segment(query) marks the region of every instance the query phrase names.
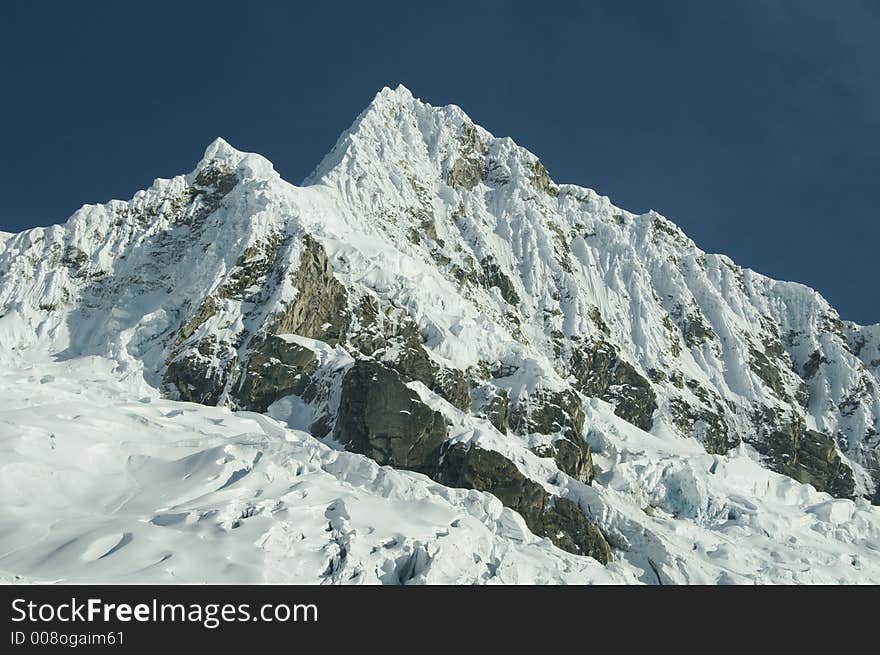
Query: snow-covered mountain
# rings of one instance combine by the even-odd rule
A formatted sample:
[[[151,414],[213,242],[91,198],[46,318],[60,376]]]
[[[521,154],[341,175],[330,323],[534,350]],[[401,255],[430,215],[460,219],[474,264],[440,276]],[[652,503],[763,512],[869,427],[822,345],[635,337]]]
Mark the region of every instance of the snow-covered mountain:
[[[128,201],[84,206],[63,225],[0,235],[0,331],[5,407],[0,413],[5,535],[0,537],[0,570],[37,579],[262,580],[312,582],[880,582],[880,507],[880,366],[880,327],[845,323],[818,293],[800,284],[775,281],[701,250],[661,214],[630,214],[587,188],[555,183],[539,159],[507,138],[495,138],[455,106],[431,107],[400,87],[381,91],[301,187],[283,181],[266,159],[215,140],[191,174],[157,182]]]

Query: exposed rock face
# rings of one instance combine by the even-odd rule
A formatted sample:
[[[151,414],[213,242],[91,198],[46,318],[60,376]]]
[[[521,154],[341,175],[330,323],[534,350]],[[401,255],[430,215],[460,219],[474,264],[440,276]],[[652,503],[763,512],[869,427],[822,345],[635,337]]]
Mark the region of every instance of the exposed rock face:
[[[511,430],[519,434],[539,433],[547,435],[559,433],[573,441],[580,440],[584,423],[584,416],[581,398],[572,390],[554,391],[543,389],[536,392],[533,396],[522,398],[518,401],[509,418]]]
[[[558,546],[572,553],[590,555],[604,563],[610,559],[610,548],[599,530],[587,520],[582,511],[571,501],[552,497],[536,482],[523,475],[514,464],[496,452],[455,444],[445,450],[441,464],[440,452],[447,435],[445,422],[440,414],[431,410],[419,400],[417,394],[406,387],[398,373],[374,361],[359,360],[343,379],[341,397],[334,434],[336,440],[380,463],[433,475],[444,484],[490,492],[523,516],[530,529],[539,536],[547,536]],[[531,407],[535,411],[518,419],[524,424],[552,432],[567,431],[577,442],[562,438],[553,443],[553,455],[560,468],[581,481],[589,482],[592,477],[592,460],[589,447],[579,436],[583,428],[583,414],[576,394],[570,392],[556,397],[563,407],[549,403]]]
[[[307,401],[314,399],[314,390],[309,390],[312,383],[311,375],[316,370],[318,363],[316,354],[304,346],[275,335],[269,335],[251,346],[250,355],[237,397],[239,404],[254,411],[265,412],[273,402],[293,393]]]
[[[706,323],[700,310],[694,303],[689,310],[685,310],[680,304],[674,307],[670,314],[671,318],[675,320],[679,326],[686,344],[690,347],[697,347],[716,338],[714,330]],[[677,237],[677,229],[675,233]]]
[[[222,310],[224,301],[240,301],[257,298],[259,292],[276,263],[282,239],[277,233],[266,240],[246,248],[227,278],[216,290],[214,295],[207,296],[193,315],[179,329],[163,375],[163,383],[174,391],[181,399],[206,404],[217,404],[225,398],[228,384],[239,377],[238,365],[240,361],[237,342],[219,338],[212,332],[204,330],[201,336],[197,335],[203,327]],[[217,176],[218,184],[232,185],[235,178],[210,168],[205,182]],[[219,192],[211,191],[212,196]]]
[[[506,389],[491,388],[490,396],[478,411],[477,414],[483,416],[488,419],[497,430],[505,435],[509,427],[508,421],[509,405],[509,397]]]
[[[523,475],[515,464],[499,453],[474,446],[470,447],[463,444],[453,444],[444,451],[442,463],[437,478],[444,485],[490,492],[504,504],[522,515],[530,529],[537,534],[541,532],[542,520],[547,493],[541,485]]]
[[[236,352],[227,344],[222,344],[212,335],[208,335],[195,346],[168,362],[163,377],[163,383],[175,390],[181,400],[210,405],[218,405],[225,390],[227,382],[234,371],[237,361]]]
[[[657,408],[656,395],[649,381],[640,375],[633,366],[619,357],[616,348],[602,340],[596,340],[572,349],[569,362],[572,375],[577,379],[581,392],[588,396],[600,398],[614,404],[615,414],[644,430],[650,430],[653,424],[653,415]]]
[[[364,355],[372,356],[400,374],[405,381],[419,381],[463,411],[469,411],[470,405],[469,387],[464,372],[457,369],[445,368],[432,361],[422,342],[422,338],[415,320],[395,307],[389,307],[380,315],[379,305],[371,299],[365,298],[361,302],[356,318],[356,323],[347,338],[348,346]]]
[[[462,157],[457,159],[450,169],[447,178],[447,184],[453,187],[463,187],[469,190],[473,189],[481,180],[483,169],[483,162],[478,158],[468,158]]]
[[[484,171],[484,158],[486,151],[486,146],[480,137],[475,126],[469,123],[462,125],[460,140],[460,150],[459,155],[450,168],[446,177],[446,183],[452,187],[461,187],[471,191],[481,181]]]
[[[764,439],[753,444],[758,451],[765,455],[774,469],[801,482],[811,484],[820,491],[826,491],[837,497],[852,498],[854,490],[854,482],[852,470],[840,458],[833,439],[827,435],[805,428],[800,418],[787,419],[768,407],[758,418],[767,427]]]
[[[195,193],[205,196],[212,201],[208,203],[209,208],[215,207],[221,199],[225,196],[235,187],[239,180],[234,171],[227,166],[220,162],[214,161],[209,164],[199,171],[194,180]]]
[[[828,361],[820,351],[816,350],[811,353],[811,354],[808,360],[804,363],[803,368],[804,377],[807,379],[813,378],[819,370],[822,364],[827,364]]]
[[[751,368],[755,373],[764,383],[768,387],[780,398],[784,400],[789,400],[784,381],[783,376],[781,372],[782,368],[776,365],[768,358],[766,354],[755,348],[750,349],[750,359],[749,364]]]
[[[318,365],[316,355],[306,347],[285,339],[283,335],[300,335],[334,345],[344,337],[349,321],[346,289],[335,277],[323,247],[308,234],[303,237],[304,249],[299,266],[290,274],[296,295],[280,312],[268,318],[266,323],[252,339],[242,330],[227,340],[220,340],[212,332],[198,337],[199,330],[222,313],[225,301],[257,303],[264,299],[265,288],[278,280],[280,255],[290,240],[275,233],[245,249],[225,281],[203,301],[196,312],[179,329],[163,378],[164,383],[175,391],[181,399],[214,405],[228,398],[240,407],[263,412],[276,400],[291,394],[302,395],[309,386],[310,375]]]
[[[594,476],[594,468],[590,446],[581,438],[574,440],[562,438],[555,441],[549,448],[550,453],[559,469],[582,482],[589,484]],[[547,456],[546,452],[535,453]]]
[[[81,269],[89,257],[80,249],[74,246],[68,246],[64,251],[60,261],[63,266],[77,270]]]
[[[589,521],[580,507],[570,499],[557,497],[552,499],[552,503],[545,512],[543,519],[543,526],[544,532],[559,548],[576,554],[587,555],[593,558],[606,565],[612,558],[612,552],[607,540],[601,530],[593,523]]]
[[[188,225],[198,231],[202,230],[205,219],[220,206],[223,200],[236,186],[241,181],[234,171],[224,163],[215,161],[207,165],[196,175],[193,186],[188,189],[183,198],[172,206],[176,221]]]
[[[572,553],[591,556],[604,564],[610,560],[611,554],[610,547],[599,529],[588,520],[581,509],[572,500],[550,496],[540,484],[529,479],[521,473],[515,464],[499,453],[474,446],[468,447],[463,444],[454,444],[445,450],[437,481],[449,486],[467,488],[492,493],[506,506],[516,511],[522,516],[530,530],[538,536],[547,536],[557,546]]]
[[[281,313],[277,315],[271,329],[274,334],[295,334],[321,340],[331,345],[336,345],[344,336],[350,320],[347,310],[347,295],[344,286],[334,277],[332,268],[323,247],[313,238],[307,235],[304,240],[305,249],[300,266],[293,274],[291,279],[298,295]]]
[[[619,360],[613,372],[612,383],[606,393],[607,397],[611,398],[615,406],[615,414],[646,431],[651,429],[653,425],[653,414],[657,409],[656,396],[649,382],[643,377],[627,362]]]
[[[274,234],[267,239],[247,247],[244,252],[237,260],[236,265],[228,279],[217,289],[217,295],[221,298],[243,300],[259,290],[266,277],[275,266],[283,239],[280,234]]]
[[[554,197],[558,196],[558,190],[553,183],[547,170],[540,160],[536,160],[531,169],[532,174],[530,180],[533,187]]]
[[[486,288],[497,287],[505,301],[509,304],[515,306],[519,304],[520,299],[510,278],[505,274],[497,263],[492,259],[488,257],[481,262],[482,274],[482,282]]]
[[[739,443],[737,436],[731,432],[727,422],[724,417],[724,410],[720,405],[716,405],[714,410],[684,402],[678,399],[671,399],[670,404],[670,411],[673,422],[682,435],[696,438],[701,442],[708,453],[717,454],[724,454]]]
[[[433,377],[433,381],[431,388],[445,398],[454,406],[463,411],[469,411],[470,405],[469,387],[463,372],[457,369],[445,368],[438,367]]]
[[[340,402],[333,434],[335,440],[345,444],[352,450],[370,457],[379,463],[432,475],[436,471],[440,456],[440,449],[447,436],[447,428],[443,415],[432,410],[419,400],[418,395],[407,387],[396,372],[373,361],[359,359],[343,378]]]
[[[430,388],[434,387],[435,372],[437,368],[424,348],[416,325],[406,316],[397,324],[386,338],[384,347],[376,353],[385,363],[403,376],[407,381],[414,380],[421,382]],[[394,327],[393,322],[388,323]]]
[[[220,310],[221,304],[219,300],[213,296],[208,296],[200,306],[195,314],[181,329],[176,343],[179,344],[188,339],[194,334],[197,329]]]

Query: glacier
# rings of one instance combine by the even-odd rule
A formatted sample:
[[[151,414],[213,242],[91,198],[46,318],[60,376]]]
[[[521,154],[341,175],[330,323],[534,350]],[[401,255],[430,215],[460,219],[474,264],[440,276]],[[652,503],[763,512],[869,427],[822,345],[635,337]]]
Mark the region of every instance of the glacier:
[[[633,215],[588,188],[555,182],[537,156],[477,125],[457,106],[432,107],[402,87],[382,89],[301,186],[284,182],[267,159],[216,139],[191,173],[157,181],[130,200],[83,206],[65,224],[0,235],[1,486],[0,580],[53,582],[221,582],[523,584],[876,583],[880,578],[880,389],[880,327],[845,322],[816,291],[797,283],[775,281],[701,249],[657,211]]]

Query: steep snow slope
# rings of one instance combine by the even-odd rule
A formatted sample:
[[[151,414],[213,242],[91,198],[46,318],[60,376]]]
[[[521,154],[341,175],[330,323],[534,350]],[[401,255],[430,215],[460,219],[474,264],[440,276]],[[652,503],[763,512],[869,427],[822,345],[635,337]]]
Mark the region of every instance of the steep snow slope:
[[[722,451],[744,439],[763,445],[775,462],[797,453],[777,452],[778,432],[791,433],[797,423],[835,438],[846,462],[855,468],[856,491],[868,494],[875,486],[878,417],[880,412],[877,378],[880,350],[864,333],[877,330],[844,323],[818,293],[801,285],[777,282],[736,266],[727,258],[702,252],[671,223],[653,211],[638,217],[611,206],[609,200],[581,187],[553,184],[537,158],[507,139],[497,139],[473,124],[457,107],[433,108],[413,100],[405,89],[382,92],[307,181],[341,190],[347,213],[369,221],[403,252],[456,269],[474,270],[488,257],[500,267],[502,293],[469,289],[479,309],[490,314],[539,352],[562,352],[562,370],[570,369],[575,339],[611,343],[643,377],[651,377],[661,410],[652,427],[697,435],[710,450]],[[498,338],[494,334],[469,353],[470,338],[446,339],[432,350],[460,366],[474,363],[474,354],[503,357],[510,344],[485,351]],[[651,427],[650,404],[640,417],[642,426]],[[408,244],[412,229],[420,230],[419,244]],[[415,153],[405,159],[388,153]],[[422,226],[429,222],[428,239]]]
[[[456,106],[433,108],[402,88],[382,90],[301,187],[282,181],[267,160],[216,140],[191,174],[157,182],[130,201],[83,207],[66,224],[0,237],[0,334],[4,351],[40,367],[71,366],[90,356],[114,362],[114,378],[140,382],[174,399],[260,412],[288,425],[304,447],[337,459],[342,448],[412,473],[388,473],[409,480],[421,473],[443,484],[423,482],[432,502],[451,502],[449,486],[490,492],[521,515],[527,529],[564,550],[605,562],[614,581],[876,580],[876,512],[864,499],[877,501],[880,327],[845,323],[815,290],[772,280],[703,251],[655,211],[636,217],[588,189],[554,183],[535,155],[478,127]],[[602,581],[591,564],[571,579]],[[552,547],[546,567],[568,567]],[[801,556],[810,560],[814,573],[799,570]],[[200,408],[198,417],[222,411]]]

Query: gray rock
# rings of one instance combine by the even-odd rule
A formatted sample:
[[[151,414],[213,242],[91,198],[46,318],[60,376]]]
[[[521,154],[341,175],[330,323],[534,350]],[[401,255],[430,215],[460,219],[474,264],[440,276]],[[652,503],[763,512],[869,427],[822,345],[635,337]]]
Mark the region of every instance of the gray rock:
[[[599,398],[613,404],[616,415],[644,430],[650,430],[653,425],[653,414],[657,410],[656,395],[649,381],[638,373],[634,367],[619,356],[615,347],[601,339],[595,339],[581,346],[573,348],[568,362],[571,373],[578,382],[578,388],[586,396]]]
[[[485,164],[486,144],[482,142],[474,125],[467,123],[462,126],[460,138],[459,156],[447,172],[446,181],[449,186],[460,187],[471,190],[480,182],[484,175]]]
[[[347,294],[345,288],[335,277],[323,246],[307,234],[304,240],[305,248],[299,268],[292,274],[291,281],[298,292],[296,298],[281,312],[276,316],[270,332],[277,334],[295,334],[323,341],[334,346],[343,339],[350,321],[350,317],[347,311]]]
[[[497,287],[505,301],[512,306],[519,306],[520,299],[511,280],[503,271],[494,259],[487,257],[481,263],[482,274],[480,279],[484,287],[490,289],[493,287]]]
[[[576,479],[588,484],[592,481],[594,474],[594,468],[590,446],[581,438],[574,440],[564,438],[556,441],[552,444],[554,451],[554,460],[559,469]]]
[[[556,546],[571,553],[593,557],[605,565],[611,559],[611,549],[600,529],[589,521],[581,509],[569,499],[555,497],[547,493],[541,485],[523,475],[515,464],[499,453],[457,443],[447,447],[436,479],[444,485],[488,492],[497,497],[502,503],[520,514],[529,528],[535,535],[548,537]]]
[[[339,405],[333,435],[336,440],[346,445],[354,452],[366,455],[379,463],[432,475],[437,470],[441,446],[447,437],[447,427],[443,416],[420,401],[417,394],[406,386],[398,373],[374,361],[359,359],[343,378]]]
[[[540,160],[536,160],[532,166],[530,181],[533,187],[554,197],[558,197],[558,189],[553,183],[547,170]]]
[[[235,369],[237,358],[229,344],[220,344],[213,335],[209,335],[194,346],[173,358],[167,363],[162,382],[175,391],[180,400],[208,405],[216,405],[220,402],[227,384]]]
[[[462,187],[468,190],[472,190],[481,180],[483,173],[483,160],[480,158],[459,157],[450,168],[448,172],[446,181],[449,186],[456,187]]]
[[[769,388],[781,399],[786,401],[790,400],[786,392],[783,378],[779,368],[762,352],[755,348],[750,348],[750,356],[749,365],[751,369],[762,381]]]
[[[816,375],[821,365],[829,363],[822,353],[818,350],[814,350],[810,355],[807,361],[803,366],[804,379],[810,379]]]
[[[248,246],[239,258],[227,281],[217,289],[216,293],[219,298],[229,298],[239,300],[243,300],[250,296],[249,290],[255,287],[259,288],[275,266],[283,240],[282,235],[274,234],[261,243]]]
[[[762,412],[758,412],[755,418],[762,424],[764,437],[753,442],[754,447],[763,455],[771,468],[800,482],[812,484],[816,489],[840,498],[853,498],[855,485],[853,472],[839,455],[833,438],[820,432],[806,429],[799,417],[793,419],[782,416],[772,408],[765,408]]]
[[[478,411],[477,413],[487,418],[496,429],[504,435],[509,427],[508,421],[509,407],[509,403],[508,390],[501,388],[495,388],[494,393]]]
[[[317,368],[317,356],[312,350],[274,335],[269,335],[251,344],[250,354],[237,396],[239,405],[255,412],[265,412],[271,404],[283,397],[293,394],[300,396],[305,400],[313,399],[311,391],[312,383],[311,376]]]
[[[509,419],[511,430],[522,435],[537,433],[548,435],[559,433],[573,441],[581,438],[585,419],[581,399],[573,390],[554,391],[543,389],[530,396],[519,400],[510,415]]]
[[[702,406],[696,406],[689,403],[680,398],[672,398],[669,404],[671,418],[679,433],[687,437],[694,437],[700,441],[708,453],[715,454],[724,454],[740,443],[739,439],[730,429],[720,404],[715,406],[715,410]]]
[[[419,381],[463,411],[470,411],[469,387],[464,372],[456,369],[442,367],[433,362],[423,344],[417,323],[407,314],[399,314],[400,310],[387,312],[384,321],[379,322],[378,307],[373,314],[372,305],[362,303],[356,318],[357,326],[348,337],[349,345],[363,354],[374,356],[387,366],[395,370],[407,381]]]
[[[590,556],[603,564],[607,564],[612,558],[611,548],[605,536],[597,526],[589,521],[579,506],[568,498],[555,497],[543,516],[543,526],[544,534],[550,538],[557,547],[572,553]]]

